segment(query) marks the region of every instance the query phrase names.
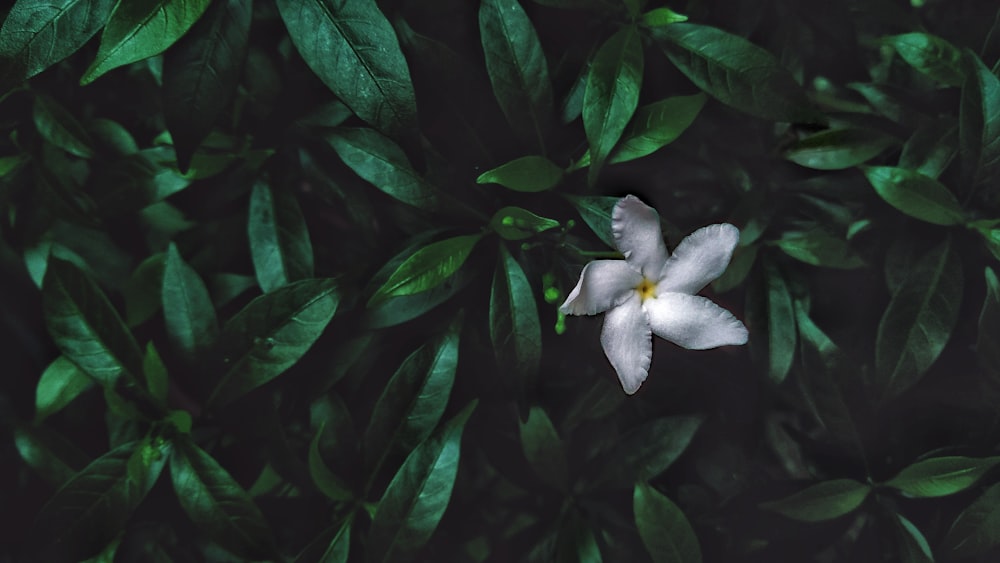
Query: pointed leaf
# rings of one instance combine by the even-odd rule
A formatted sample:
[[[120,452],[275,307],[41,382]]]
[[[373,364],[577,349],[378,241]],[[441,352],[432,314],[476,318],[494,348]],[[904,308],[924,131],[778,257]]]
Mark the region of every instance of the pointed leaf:
[[[498,235],[507,240],[522,240],[544,231],[560,227],[560,222],[536,215],[520,207],[509,206],[501,209],[496,212],[490,222],[490,226]]]
[[[624,162],[644,157],[673,142],[692,124],[702,108],[707,98],[703,93],[693,95],[672,97],[638,108],[633,116],[631,123],[618,144],[612,151],[607,162],[611,164]],[[589,153],[586,157],[589,163]]]
[[[849,479],[835,479],[814,484],[799,492],[779,500],[763,503],[759,506],[763,509],[776,512],[793,519],[808,522],[818,522],[837,518],[856,510],[865,500],[871,491],[871,486]]]
[[[530,380],[537,374],[541,357],[541,330],[535,297],[530,283],[520,265],[501,243],[499,261],[493,279],[490,302],[490,337],[499,366],[503,372],[518,380]]]
[[[629,486],[637,480],[647,480],[658,476],[677,460],[686,449],[704,420],[703,416],[668,416],[647,422],[625,433],[621,437],[610,449],[601,456],[602,464],[584,470],[586,475],[585,482],[591,485],[600,484],[610,480],[614,486]],[[589,477],[596,472],[596,478]]]
[[[633,490],[633,512],[639,535],[655,563],[700,563],[702,559],[699,541],[685,515],[675,503],[645,482],[638,482]]]
[[[19,424],[14,428],[12,441],[24,463],[45,480],[56,487],[60,487],[71,479],[90,462],[91,458],[78,449],[75,444],[65,437],[43,426],[32,426],[24,424]]]
[[[677,13],[670,9],[665,7],[653,9],[641,15],[640,20],[643,25],[650,27],[657,27],[677,23],[684,22],[688,20],[687,16]]]
[[[863,171],[871,184],[882,199],[905,214],[927,222],[939,225],[953,225],[962,223],[964,219],[963,212],[957,199],[943,184],[923,174],[895,167],[881,166],[877,167],[862,167]]]
[[[36,407],[35,421],[39,422],[62,409],[82,393],[94,386],[94,380],[83,372],[74,364],[64,356],[59,356],[50,364],[42,374],[36,386],[35,409]]]
[[[562,180],[564,170],[544,157],[531,155],[519,158],[483,173],[476,180],[478,184],[485,184],[489,183],[498,184],[515,191],[524,192],[537,192],[549,190],[554,187]]]
[[[986,458],[976,458],[960,456],[948,456],[923,459],[903,469],[894,477],[884,483],[888,487],[895,488],[907,496],[917,498],[928,498],[946,496],[965,490],[975,484],[979,479],[1000,462],[1000,455]]]
[[[934,563],[934,558],[927,540],[923,533],[909,520],[897,513],[895,517],[898,524],[898,535],[900,539],[900,553],[903,563]]]
[[[1000,482],[990,486],[954,520],[944,540],[943,544],[948,552],[957,558],[968,557],[982,554],[1000,545]]]
[[[616,244],[613,238],[611,226],[612,211],[619,198],[604,196],[577,196],[569,195],[568,198],[577,210],[584,221],[598,238],[612,248],[616,248]]]
[[[787,254],[803,262],[817,266],[846,269],[853,269],[865,265],[862,260],[846,241],[818,230],[808,232],[786,233],[776,243],[778,247]]]
[[[885,39],[907,63],[917,70],[943,85],[952,86],[960,86],[965,78],[960,70],[961,52],[953,45],[944,39],[927,33],[913,32],[889,37]]]
[[[308,455],[308,463],[310,475],[317,488],[330,499],[337,501],[343,501],[350,500],[353,496],[348,486],[337,476],[331,471],[324,461],[319,446],[320,441],[323,431],[322,425],[311,442]]]
[[[1000,173],[1000,80],[972,51],[966,51],[967,76],[963,86],[960,110],[960,145],[963,157],[970,172],[968,177],[980,181],[988,181]]]
[[[169,339],[174,348],[185,361],[193,363],[207,350],[213,346],[218,335],[218,324],[214,307],[205,284],[197,273],[185,263],[175,245],[171,242],[165,256],[162,283],[162,301],[163,313]]]
[[[250,244],[250,252],[258,282],[262,290],[269,292],[295,281],[313,277],[313,250],[307,227],[297,199],[294,194],[286,190],[272,188],[265,181],[257,181],[251,193],[248,224],[248,236]]]
[[[768,374],[773,383],[780,384],[786,378],[793,362],[797,335],[793,303],[787,281],[782,273],[774,264],[767,262],[764,267],[766,288],[768,347]]]
[[[569,484],[568,479],[569,471],[565,448],[550,418],[543,408],[539,406],[533,406],[529,412],[527,420],[519,425],[521,446],[527,460],[531,467],[544,482],[559,490],[565,490]]]
[[[813,134],[797,141],[788,147],[784,153],[786,158],[804,167],[821,170],[837,170],[850,168],[868,161],[896,143],[895,139],[881,132],[869,129],[850,128],[846,129],[832,129]]]
[[[91,158],[94,153],[92,140],[86,130],[72,115],[68,110],[46,96],[40,95],[35,98],[33,110],[33,117],[36,129],[45,140],[73,155],[83,158]]]
[[[402,263],[376,292],[369,301],[369,307],[388,297],[417,294],[433,288],[455,274],[465,261],[480,238],[480,234],[458,236],[435,242],[421,248]]]

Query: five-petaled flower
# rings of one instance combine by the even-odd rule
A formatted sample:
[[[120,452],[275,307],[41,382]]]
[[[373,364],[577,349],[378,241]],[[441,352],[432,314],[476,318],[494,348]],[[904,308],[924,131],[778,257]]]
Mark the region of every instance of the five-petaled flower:
[[[652,355],[652,333],[687,349],[701,350],[727,345],[741,345],[747,343],[748,333],[744,325],[729,312],[706,298],[694,295],[725,271],[739,238],[739,230],[731,224],[716,224],[699,229],[682,240],[670,256],[664,243],[657,212],[630,194],[615,205],[612,215],[612,232],[616,247],[626,260],[595,260],[585,266],[578,283],[560,308],[564,314],[589,315],[606,312],[601,341],[605,354],[616,371],[626,393],[634,394],[647,377]]]

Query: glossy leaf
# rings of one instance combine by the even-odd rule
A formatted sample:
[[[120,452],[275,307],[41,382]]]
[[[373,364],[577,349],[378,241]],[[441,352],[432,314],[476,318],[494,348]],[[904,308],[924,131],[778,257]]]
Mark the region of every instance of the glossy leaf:
[[[183,172],[187,171],[194,153],[232,99],[240,80],[247,54],[252,8],[251,0],[219,0],[210,7],[198,23],[165,55],[163,69],[164,117],[174,143],[179,168]]]
[[[935,560],[929,544],[923,533],[909,520],[900,514],[896,513],[895,517],[898,527],[898,534],[900,538],[901,554],[904,563],[931,563]]]
[[[43,305],[46,323],[50,334],[61,352],[85,373],[107,387],[124,375],[136,376],[142,369],[142,355],[134,339],[104,294],[88,276],[72,263],[53,257],[49,261],[42,288]]]
[[[926,33],[914,32],[889,37],[885,39],[908,64],[917,70],[943,85],[952,86],[960,86],[964,78],[960,69],[961,52],[953,45],[941,37]]]
[[[533,236],[538,233],[560,227],[560,222],[536,215],[520,207],[509,206],[501,209],[496,212],[490,222],[490,226],[498,235],[507,240],[522,240]]]
[[[707,98],[703,93],[689,96],[672,97],[638,108],[632,118],[631,123],[622,136],[621,140],[608,157],[608,164],[625,162],[646,156],[673,142],[692,124],[704,105]],[[584,158],[589,161],[589,153]]]
[[[44,96],[39,96],[34,99],[33,117],[36,129],[43,138],[54,145],[76,156],[83,158],[89,158],[94,155],[93,142],[86,130],[68,111],[53,100]]]
[[[882,166],[862,168],[865,174],[871,184],[882,199],[905,214],[927,222],[939,225],[953,225],[962,223],[964,214],[956,197],[941,183],[925,175],[900,168]]]
[[[966,557],[983,554],[1000,544],[1000,482],[990,486],[974,501],[958,515],[952,524],[943,542],[946,547],[947,552],[956,557]]]
[[[704,92],[727,105],[757,117],[778,121],[815,123],[824,120],[810,104],[803,90],[788,71],[781,66],[772,54],[740,37],[713,27],[687,23],[675,23],[653,29],[651,34],[660,44],[673,64]]]
[[[649,11],[641,15],[640,21],[643,25],[651,27],[656,27],[688,21],[688,17],[681,14],[677,13],[670,9],[665,7],[661,7]]]
[[[132,2],[118,2],[111,13],[101,36],[100,46],[96,58],[81,78],[81,85],[89,84],[112,69],[160,54],[181,38],[202,15],[208,6],[211,0],[137,0]]]
[[[988,180],[1000,174],[1000,80],[974,53],[966,52],[966,60],[967,76],[963,85],[960,109],[960,144],[963,157],[970,172],[969,177],[981,181]]]
[[[579,212],[580,216],[598,238],[612,248],[616,248],[611,229],[611,217],[612,211],[619,198],[603,196],[567,196],[569,200]]]
[[[865,264],[845,240],[820,231],[808,231],[810,232],[787,233],[775,243],[779,248],[787,254],[805,263],[816,266],[845,269],[855,269]]]
[[[568,484],[568,477],[569,471],[565,448],[551,420],[545,410],[537,405],[530,408],[527,420],[519,424],[521,447],[531,467],[544,482],[560,490],[564,490]]]
[[[236,555],[249,559],[267,559],[272,553],[272,541],[270,529],[262,514],[249,495],[217,461],[188,438],[181,436],[176,445],[176,450],[170,461],[170,473],[177,499],[181,507],[203,534]]]
[[[194,362],[205,352],[213,346],[218,335],[218,323],[213,305],[207,289],[200,276],[184,261],[175,245],[171,243],[165,255],[162,283],[162,300],[163,314],[168,336],[173,347],[186,362]]]
[[[39,422],[59,411],[70,403],[78,396],[94,386],[94,380],[82,371],[74,364],[64,356],[58,356],[43,372],[36,386],[35,399],[35,420]]]
[[[878,131],[854,128],[856,129],[832,129],[813,134],[797,141],[784,150],[786,158],[804,167],[821,170],[837,170],[850,168],[868,161],[880,154],[896,142],[892,137]]]
[[[220,335],[220,350],[226,370],[209,398],[209,403],[215,406],[222,406],[277,377],[299,360],[320,336],[334,315],[340,299],[336,282],[328,279],[311,279],[293,283],[255,299],[227,322]]]
[[[545,157],[532,155],[519,158],[483,173],[475,180],[480,184],[499,184],[511,190],[522,192],[536,192],[545,191],[553,188],[562,180],[563,170]]]
[[[871,487],[851,479],[837,479],[818,483],[785,498],[761,504],[760,508],[779,513],[792,519],[808,522],[818,522],[837,518],[852,512],[862,504],[871,492]]]
[[[383,133],[395,137],[403,135],[416,121],[416,102],[408,65],[400,49],[397,37],[391,25],[374,0],[278,0],[277,4],[281,17],[298,52],[320,80],[359,117]]]
[[[655,563],[700,563],[703,559],[698,539],[686,517],[679,507],[667,497],[645,482],[636,483],[633,493],[633,510],[635,522],[642,541]]]
[[[375,563],[409,558],[428,540],[438,525],[449,503],[457,472],[461,448],[461,439],[465,424],[477,405],[473,402],[452,418],[437,432],[417,447],[407,458],[388,486],[379,503],[373,517],[368,539],[369,547],[367,561]]]
[[[250,243],[250,252],[257,280],[262,290],[269,292],[295,281],[313,277],[313,249],[308,230],[297,199],[294,194],[286,190],[272,188],[263,181],[258,181],[251,192],[248,223],[248,236]]]
[[[960,492],[972,486],[989,471],[1000,462],[1000,456],[984,458],[976,458],[960,456],[947,456],[930,458],[919,461],[901,470],[897,475],[885,482],[886,486],[896,489],[907,496],[917,498],[928,498],[946,496]]]
[[[493,92],[511,128],[523,139],[528,140],[544,151],[544,138],[553,114],[553,97],[546,59],[534,27],[517,0],[482,0],[479,10],[479,27],[486,67],[493,88]]]
[[[501,373],[517,381],[531,380],[538,372],[542,352],[540,323],[534,294],[530,283],[521,266],[501,243],[499,261],[494,274],[491,293],[489,318],[490,338]]]
[[[897,395],[916,383],[933,364],[944,348],[956,323],[962,298],[963,284],[962,264],[957,253],[952,250],[950,241],[946,241],[929,252],[913,265],[906,278],[896,291],[879,324],[876,346],[876,368],[880,387],[886,398]]]
[[[608,155],[617,143],[636,110],[643,77],[644,60],[641,39],[635,27],[629,26],[621,29],[601,45],[591,64],[583,104],[582,115],[590,152],[589,182],[593,184]]]
[[[369,301],[369,306],[389,297],[416,294],[434,288],[456,273],[468,257],[481,236],[480,234],[456,236],[432,243],[419,249],[401,264],[375,293]]]

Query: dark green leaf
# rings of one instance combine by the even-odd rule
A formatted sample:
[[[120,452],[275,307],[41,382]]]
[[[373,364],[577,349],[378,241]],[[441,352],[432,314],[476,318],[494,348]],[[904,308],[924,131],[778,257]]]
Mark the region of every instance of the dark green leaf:
[[[123,288],[125,303],[126,320],[129,327],[134,327],[143,323],[148,320],[160,310],[162,303],[162,280],[165,258],[164,253],[157,253],[148,257],[136,267]]]
[[[353,519],[350,515],[343,523],[332,526],[321,533],[295,558],[294,563],[347,563],[350,550],[350,538]]]
[[[962,298],[963,284],[962,264],[957,253],[952,251],[950,241],[946,241],[933,249],[912,266],[907,277],[896,291],[879,324],[876,346],[876,368],[882,392],[886,398],[893,397],[915,384],[931,366],[944,348],[956,323]]]
[[[78,449],[75,444],[66,438],[43,426],[32,426],[20,424],[13,431],[13,443],[25,464],[55,487],[60,487],[75,476],[79,471],[92,460]]]
[[[812,265],[832,268],[851,269],[860,267],[865,264],[845,240],[818,230],[804,232],[785,233],[776,243],[778,247],[787,254],[801,261]]]
[[[40,95],[35,98],[33,117],[36,129],[43,138],[54,145],[76,156],[89,159],[94,153],[92,140],[87,132],[79,122],[64,108],[48,97]]]
[[[536,215],[520,207],[509,206],[501,209],[496,212],[490,222],[490,226],[498,235],[507,240],[521,240],[532,237],[534,234],[559,227],[560,222]]]
[[[169,339],[174,348],[186,362],[193,363],[207,350],[213,346],[218,335],[218,323],[208,291],[200,276],[184,261],[175,245],[170,243],[165,257],[162,284],[162,301],[163,313]]]
[[[277,377],[299,360],[320,336],[336,311],[340,298],[335,281],[328,279],[314,279],[296,282],[259,297],[251,302],[225,324],[219,339],[221,351],[226,370],[208,400],[215,406],[220,406]]]
[[[179,503],[192,522],[212,540],[238,556],[250,559],[268,559],[272,553],[272,542],[270,529],[262,514],[249,495],[215,459],[200,448],[186,436],[181,436],[176,445],[176,450],[170,461],[170,471],[174,489]]]
[[[337,501],[350,500],[353,496],[348,486],[336,475],[331,471],[324,461],[319,446],[324,427],[322,425],[311,442],[308,455],[308,461],[309,471],[314,483],[319,490],[330,499]]]
[[[795,142],[785,150],[785,157],[801,166],[821,170],[836,170],[849,168],[868,161],[896,143],[895,139],[883,133],[868,129],[852,128],[850,129],[832,129],[813,134]]]
[[[632,118],[631,124],[616,147],[612,150],[607,162],[611,164],[625,162],[646,156],[674,141],[693,123],[707,99],[703,92],[695,95],[671,97],[648,105],[639,107]],[[584,158],[589,162],[589,152]]]
[[[529,381],[537,375],[541,357],[541,331],[535,297],[530,283],[520,265],[501,243],[499,261],[493,279],[490,301],[490,337],[498,364],[505,375],[520,381]]]
[[[987,267],[985,271],[986,287],[986,294],[979,318],[976,346],[976,352],[981,365],[995,378],[1000,378],[1000,348],[994,345],[1000,338],[1000,282],[992,268]]]
[[[88,375],[103,385],[113,385],[118,378],[127,374],[134,377],[142,372],[142,355],[134,339],[115,310],[102,292],[91,279],[72,263],[53,257],[49,261],[43,284],[42,293],[45,318],[49,332],[62,353]]]
[[[1000,482],[990,486],[954,520],[943,542],[950,554],[957,558],[966,557],[982,554],[1000,545]]]
[[[644,59],[641,40],[635,26],[628,26],[623,28],[602,44],[591,64],[582,110],[583,121],[590,149],[590,164],[588,180],[593,184],[607,157],[618,142],[637,107],[643,76]]]
[[[963,158],[969,171],[968,178],[980,181],[988,181],[1000,173],[1000,78],[988,69],[974,53],[967,51],[966,56],[967,77],[963,86],[960,110],[960,144]]]
[[[207,135],[232,98],[241,77],[246,56],[253,2],[246,0],[219,0],[210,8],[196,25],[164,57],[163,80],[164,117],[174,143],[179,169],[186,172],[197,147]]]
[[[951,163],[958,151],[958,128],[952,119],[943,118],[938,120],[930,121],[918,128],[903,146],[899,159],[899,167],[913,171],[935,179],[939,177]]]
[[[569,200],[579,212],[582,219],[591,229],[593,233],[610,247],[616,248],[611,229],[611,218],[612,210],[620,198],[601,196],[575,196],[569,195]]]
[[[704,420],[703,416],[668,416],[647,422],[627,432],[620,437],[610,450],[601,456],[601,464],[594,464],[592,469],[586,467],[585,472],[588,476],[596,472],[596,479],[584,479],[589,484],[599,484],[610,480],[615,487],[630,487],[635,481],[652,479],[664,471],[678,459],[685,450]]]
[[[773,55],[743,38],[713,27],[686,23],[675,23],[653,29],[651,35],[658,40],[673,64],[697,86],[726,105],[758,117],[777,121],[814,123],[825,121],[810,104],[804,91],[787,70],[781,67]]]
[[[409,70],[393,28],[374,0],[278,0],[277,4],[281,17],[298,52],[323,83],[359,117],[385,134],[396,137],[402,135],[416,123],[416,101]]]
[[[782,273],[774,264],[767,262],[764,267],[766,290],[766,307],[768,338],[768,375],[773,382],[780,384],[787,376],[793,361],[797,335],[793,303],[787,281]]]
[[[920,72],[940,83],[947,86],[961,86],[964,78],[960,69],[961,52],[953,45],[944,39],[927,33],[913,32],[889,37],[885,39],[907,63]]]
[[[430,538],[441,519],[449,503],[459,463],[461,438],[466,422],[477,405],[473,402],[445,424],[440,430],[418,446],[407,458],[388,486],[379,503],[373,517],[368,539],[368,561],[372,563],[409,559]]]
[[[717,292],[721,293],[730,291],[744,282],[752,269],[757,257],[758,249],[758,245],[751,245],[749,246],[737,246],[733,254],[729,264],[724,273],[711,284],[713,289]]]
[[[964,221],[963,212],[957,199],[943,184],[925,175],[900,168],[882,166],[878,167],[863,167],[863,171],[871,184],[882,198],[891,205],[906,214],[921,220],[939,225],[955,225]]]
[[[646,483],[638,482],[633,490],[633,509],[636,525],[643,542],[655,563],[699,563],[703,560],[697,536],[681,509],[668,498]]]
[[[895,516],[898,527],[898,535],[900,539],[900,550],[903,563],[933,563],[934,558],[926,538],[922,532],[910,521],[900,514],[896,513]]]
[[[169,383],[169,376],[166,368],[152,340],[147,343],[143,364],[143,374],[145,377],[146,385],[150,395],[161,408],[166,408]]]
[[[87,85],[112,69],[160,54],[181,38],[202,15],[211,0],[137,0],[128,2],[118,2],[111,14],[104,29],[96,58],[81,78],[81,84]]]
[[[553,424],[545,410],[539,406],[533,406],[530,410],[526,421],[519,425],[521,446],[526,458],[534,471],[545,483],[560,490],[565,490],[568,484],[568,465],[565,448]]]
[[[840,517],[857,509],[865,500],[871,491],[871,486],[849,479],[835,479],[814,484],[799,492],[782,499],[761,504],[761,508],[779,513],[792,519],[809,522],[817,522]]]
[[[431,210],[438,209],[442,205],[441,197],[437,190],[419,175],[412,167],[404,152],[390,139],[372,129],[362,128],[340,128],[329,134],[328,141],[343,161],[359,176],[377,188],[395,199],[422,209]]]
[[[83,392],[94,386],[94,380],[83,372],[74,364],[64,356],[58,356],[46,369],[42,374],[36,387],[35,409],[36,407],[35,420],[39,422],[57,412],[67,405]]]
[[[480,234],[453,237],[432,243],[419,249],[401,264],[375,293],[369,301],[369,307],[388,297],[417,294],[433,288],[455,274],[465,261],[480,238]]]
[[[497,100],[512,129],[524,140],[529,140],[544,151],[544,135],[552,119],[553,107],[553,98],[547,63],[534,27],[517,0],[482,0],[479,11],[479,22],[481,41],[485,56],[486,67]]]
[[[951,495],[969,488],[991,469],[1000,463],[1000,456],[977,458],[958,456],[948,456],[924,459],[903,469],[894,477],[883,483],[889,487],[895,488],[907,496],[917,498],[929,498]]]
[[[515,191],[524,192],[538,192],[548,190],[556,186],[562,179],[564,171],[545,157],[539,156],[526,156],[514,160],[481,174],[476,181],[480,184],[492,183],[501,185]]]
[[[266,293],[295,281],[313,277],[313,250],[307,227],[297,199],[294,194],[286,190],[273,189],[263,181],[257,181],[251,193],[248,224],[248,236],[250,243],[250,251],[258,284]]]

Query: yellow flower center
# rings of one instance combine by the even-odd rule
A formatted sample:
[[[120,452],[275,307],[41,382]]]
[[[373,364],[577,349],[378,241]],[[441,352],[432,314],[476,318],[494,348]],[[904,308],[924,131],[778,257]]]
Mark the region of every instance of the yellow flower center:
[[[642,282],[635,288],[643,301],[650,298],[655,298],[656,283],[646,278],[643,278]]]

